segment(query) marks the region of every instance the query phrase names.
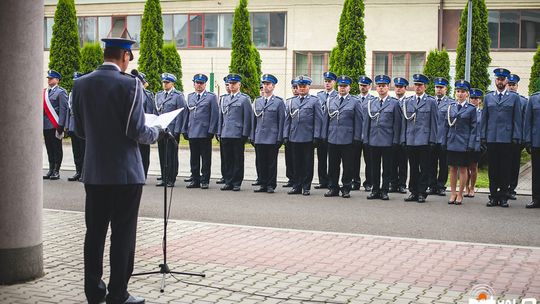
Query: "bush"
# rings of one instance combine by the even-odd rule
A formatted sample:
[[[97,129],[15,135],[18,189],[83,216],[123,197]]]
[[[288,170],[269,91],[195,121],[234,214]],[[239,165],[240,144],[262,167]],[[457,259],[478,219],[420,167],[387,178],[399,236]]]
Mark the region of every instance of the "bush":
[[[89,44],[85,44],[81,51],[81,63],[79,72],[84,73],[88,73],[94,70],[98,67],[103,63],[103,51],[101,47],[100,43],[91,43]]]
[[[177,81],[175,86],[177,90],[183,91],[182,74],[181,59],[179,54],[174,44],[165,44],[163,48],[163,71],[169,73],[173,74],[177,77]]]
[[[450,61],[449,56],[446,50],[442,48],[442,50],[431,50],[427,57],[426,63],[423,70],[423,74],[427,76],[432,80],[436,77],[443,77],[450,81]],[[435,94],[434,82],[430,82],[426,90],[427,94],[434,96]],[[447,95],[449,95],[451,91],[451,87],[449,84],[447,92]]]
[[[530,77],[528,90],[530,95],[540,90],[540,45],[533,58],[533,64],[531,68],[531,72]]]

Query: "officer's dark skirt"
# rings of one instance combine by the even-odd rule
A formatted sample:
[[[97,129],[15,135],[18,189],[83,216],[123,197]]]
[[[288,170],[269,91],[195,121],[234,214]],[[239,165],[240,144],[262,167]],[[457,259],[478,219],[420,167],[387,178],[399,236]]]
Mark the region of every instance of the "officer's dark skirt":
[[[149,169],[150,157],[150,145],[140,144],[139,143],[140,154],[141,152],[141,157],[145,174],[145,177],[147,177],[148,169]]]
[[[492,198],[499,200],[503,200],[507,199],[509,189],[512,161],[511,163],[512,155],[512,144],[508,143],[487,143],[488,153],[488,170],[490,193]]]
[[[86,195],[85,213],[86,233],[84,246],[85,288],[85,294],[90,303],[105,296],[105,283],[101,280],[103,273],[103,257],[105,241],[109,224],[111,225],[110,270],[110,276],[108,288],[109,292],[108,299],[117,300],[113,302],[123,302],[127,296],[127,285],[133,270],[137,222],[138,213],[142,191],[142,185],[85,185]]]
[[[313,177],[314,163],[314,148],[312,142],[304,142],[300,143],[296,142],[289,142],[289,145],[292,151],[293,156],[294,176],[295,174],[293,189],[299,189],[310,190]]]
[[[225,180],[225,184],[235,186],[241,186],[244,176],[244,141],[240,138],[222,138],[221,141],[222,142],[223,156],[222,164],[224,164],[224,169],[222,173]]]
[[[478,164],[481,158],[483,153],[480,151],[470,151],[472,152],[468,152],[468,161],[469,165],[476,164]]]
[[[85,148],[85,140],[80,138],[72,131],[68,132],[69,137],[70,136],[72,144],[72,149],[74,160],[74,161],[76,168],[76,172],[81,173],[82,171],[83,164],[84,160]]]
[[[275,189],[277,185],[277,160],[279,148],[278,144],[255,144],[256,155],[258,160],[257,166],[259,174],[259,181],[262,188],[270,188]]]
[[[49,164],[54,167],[55,165],[59,169],[61,165],[63,157],[62,141],[56,137],[56,129],[43,129],[44,138],[48,157]]]
[[[532,163],[532,196],[534,200],[540,202],[540,148],[533,148],[532,151],[531,155]]]
[[[339,185],[340,165],[343,164],[343,173],[341,181],[343,185],[343,189],[350,191],[352,186],[353,171],[353,162],[354,164],[353,154],[355,150],[352,144],[342,145],[337,145],[328,143],[328,158],[329,164],[328,169],[329,185],[329,189],[334,190],[339,190]]]
[[[178,172],[178,147],[171,138],[167,137],[158,141],[158,147],[160,163],[162,177],[164,181],[175,183]],[[165,158],[167,158],[167,172],[165,172]]]
[[[431,158],[430,151],[430,147],[426,145],[422,146],[407,146],[410,169],[409,190],[412,194],[417,195],[427,196],[427,189],[429,180],[430,172],[430,164]]]
[[[447,151],[447,160],[448,166],[459,167],[465,167],[469,166],[470,162],[470,152],[461,151]]]
[[[371,175],[373,183],[373,192],[377,192],[381,190],[386,193],[388,192],[389,188],[390,180],[392,175],[393,169],[393,152],[392,147],[385,147],[369,146],[370,158],[372,162],[371,167]],[[381,160],[382,162],[382,188],[381,185]]]
[[[205,183],[209,183],[211,170],[211,161],[212,147],[211,138],[189,138],[190,155],[190,159],[191,175],[196,183],[200,182]],[[201,166],[201,161],[202,163],[202,169]]]

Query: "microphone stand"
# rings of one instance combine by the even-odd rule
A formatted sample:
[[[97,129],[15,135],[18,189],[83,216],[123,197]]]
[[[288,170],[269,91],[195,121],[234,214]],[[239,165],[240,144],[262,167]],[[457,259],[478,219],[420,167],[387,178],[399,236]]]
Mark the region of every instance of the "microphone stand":
[[[167,203],[168,165],[167,161],[168,157],[168,145],[170,140],[178,148],[178,144],[173,135],[166,128],[165,133],[165,151],[164,172],[163,176],[164,188],[163,211],[163,226],[164,230],[162,247],[163,251],[163,263],[158,265],[160,271],[156,271],[137,273],[131,275],[134,276],[139,276],[156,274],[160,274],[162,275],[160,292],[163,293],[165,286],[165,279],[167,274],[171,274],[192,276],[205,277],[205,274],[201,273],[181,272],[171,271],[167,263],[167,230],[168,220]]]

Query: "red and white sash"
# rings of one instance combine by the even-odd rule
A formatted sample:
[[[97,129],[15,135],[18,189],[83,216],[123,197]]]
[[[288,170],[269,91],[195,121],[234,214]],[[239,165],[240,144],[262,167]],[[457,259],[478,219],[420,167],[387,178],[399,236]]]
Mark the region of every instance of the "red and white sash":
[[[43,94],[43,104],[44,110],[51,123],[52,123],[55,129],[59,129],[59,124],[58,122],[59,118],[50,101],[47,93],[47,89],[44,89]]]

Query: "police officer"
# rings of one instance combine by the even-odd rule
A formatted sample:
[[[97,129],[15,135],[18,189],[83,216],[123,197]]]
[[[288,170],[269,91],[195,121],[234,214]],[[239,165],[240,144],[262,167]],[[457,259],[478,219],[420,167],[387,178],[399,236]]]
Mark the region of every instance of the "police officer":
[[[376,199],[389,200],[388,191],[393,168],[393,152],[392,147],[400,144],[402,117],[401,110],[397,99],[388,95],[389,87],[391,80],[389,76],[385,75],[376,75],[375,80],[378,97],[368,101],[367,108],[368,119],[365,123],[364,128],[364,143],[369,146],[371,165],[372,170],[371,174],[373,181],[373,189],[366,199]],[[381,185],[381,160],[383,165],[382,178],[382,188]]]
[[[64,125],[66,127],[68,135],[71,139],[73,156],[76,169],[76,173],[71,177],[68,178],[68,181],[80,181],[82,174],[82,166],[84,161],[85,141],[86,140],[82,139],[75,135],[75,122],[72,109],[72,95],[70,92],[68,100],[68,112]],[[74,72],[73,80],[75,80],[84,75],[78,72]]]
[[[286,176],[288,180],[282,187],[292,187],[294,183],[293,184],[294,176],[294,169],[292,157],[292,153],[290,145],[287,141],[284,145],[285,160],[286,172]],[[294,97],[298,96],[298,87],[297,78],[293,78],[291,81],[291,89],[293,97],[288,98],[285,102],[285,114],[289,112],[291,102]]]
[[[436,195],[445,196],[447,179],[448,179],[448,168],[446,151],[442,147],[442,143],[444,140],[444,130],[448,107],[455,100],[447,96],[447,88],[449,83],[448,80],[442,77],[437,77],[434,79],[436,100],[438,111],[438,124],[437,131],[438,129],[437,141],[432,150],[432,157],[430,179],[430,190],[428,193],[431,195]]]
[[[219,189],[228,190],[239,191],[244,177],[244,146],[248,139],[251,132],[251,126],[252,110],[250,97],[240,91],[242,77],[237,74],[228,74],[227,79],[231,93],[223,98],[220,109],[218,128],[218,137],[222,143],[223,153],[223,160],[225,167],[222,173],[226,183]]]
[[[359,147],[355,147],[354,156],[353,171],[353,185],[352,190],[359,190],[361,181],[360,176],[361,156],[363,152],[364,155],[364,163],[365,177],[363,185],[365,191],[371,191],[373,186],[371,172],[372,171],[370,158],[369,147],[367,144],[363,144],[361,148]],[[368,76],[363,75],[358,78],[360,93],[358,96],[359,102],[361,103],[363,112],[363,121],[367,121],[368,117],[367,112],[367,107],[368,101],[376,97],[369,93],[372,85],[372,81]]]
[[[515,200],[517,194],[515,190],[517,186],[518,182],[520,167],[521,156],[521,152],[523,149],[523,144],[517,144],[512,147],[513,153],[512,160],[509,193],[508,198],[511,200]],[[520,80],[519,76],[515,74],[510,74],[508,78],[508,84],[507,86],[508,90],[512,91],[518,94],[520,98],[520,102],[521,108],[522,119],[524,118],[526,106],[528,101],[526,97],[521,95],[517,92],[518,88],[518,84]]]
[[[522,127],[521,104],[519,95],[507,89],[507,84],[510,73],[507,69],[501,68],[494,69],[496,90],[485,95],[484,103],[484,110],[481,125],[481,142],[487,144],[488,162],[488,170],[490,193],[489,201],[486,206],[490,207],[499,205],[502,207],[508,207],[509,187],[511,179],[510,177],[512,164],[512,147],[519,144],[522,137]]]
[[[475,196],[475,188],[477,179],[478,169],[478,165],[482,157],[486,150],[486,146],[480,144],[480,128],[482,116],[482,109],[481,105],[484,94],[480,89],[475,88],[471,88],[470,93],[470,103],[476,107],[476,137],[474,143],[474,151],[470,152],[468,170],[467,193],[463,196],[471,198]]]
[[[131,73],[135,75],[142,81],[143,87],[143,107],[144,113],[151,114],[158,114],[155,108],[155,104],[154,95],[150,90],[147,90],[148,85],[149,85],[146,79],[146,75],[143,73],[135,70]],[[140,151],[145,175],[147,177],[150,161],[150,145],[146,144],[139,144]]]
[[[430,170],[431,149],[436,142],[437,128],[437,117],[438,111],[436,101],[433,97],[425,93],[426,87],[429,82],[428,77],[422,74],[414,74],[413,79],[415,91],[414,95],[403,102],[403,112],[405,120],[404,126],[402,129],[402,144],[406,145],[408,152],[408,156],[410,168],[409,190],[411,194],[404,201],[415,201],[422,204],[426,201]]]
[[[363,117],[361,106],[356,97],[349,94],[352,81],[350,77],[343,75],[337,78],[338,89],[339,93],[329,98],[324,107],[323,117],[324,123],[323,136],[328,143],[329,177],[328,192],[323,196],[328,197],[339,196],[340,189],[339,185],[340,165],[343,167],[341,195],[344,198],[349,198],[352,186],[353,160],[353,146],[361,146]]]
[[[390,183],[390,192],[406,193],[406,185],[408,173],[407,153],[405,148],[401,145],[393,145],[393,160],[392,175]],[[405,97],[406,90],[409,83],[407,79],[402,77],[397,77],[393,79],[394,83],[394,91],[398,100],[400,108],[400,113],[402,117],[402,121],[404,121],[403,113],[401,110],[404,100],[408,97]]]
[[[325,141],[321,141],[317,146],[317,150],[318,172],[319,184],[315,186],[315,189],[323,189],[328,188],[328,145]],[[318,92],[317,95],[321,104],[322,110],[324,114],[326,104],[330,98],[333,98],[339,94],[334,90],[336,82],[337,76],[332,72],[327,72],[323,73],[325,90]]]
[[[256,171],[257,177],[255,181],[250,185],[255,186],[259,186],[261,185],[260,178],[260,169],[262,166],[262,164],[260,164],[261,160],[261,159],[255,152],[255,157]],[[260,81],[259,90],[259,97],[264,95],[263,83],[261,82]],[[253,147],[255,148],[255,145],[252,140],[250,140]],[[253,100],[253,104],[255,101],[256,100]],[[253,127],[252,130],[253,132]]]
[[[183,93],[176,90],[174,85],[177,80],[175,75],[168,73],[164,73],[161,75],[163,90],[156,94],[155,102],[156,110],[159,115],[179,109],[184,109],[169,125],[167,129],[174,136],[174,140],[169,137],[164,137],[158,141],[158,147],[162,179],[162,181],[155,186],[161,186],[174,187],[178,171],[178,145],[184,122],[187,113],[186,104]],[[164,168],[166,163],[167,169]]]
[[[228,80],[227,82],[227,77],[226,75],[223,79],[226,92],[226,93],[221,95],[219,98],[218,106],[221,106],[223,100],[226,96],[230,94],[230,90]],[[220,150],[220,165],[221,171],[220,169],[221,174],[223,174],[224,171],[225,173],[225,161],[223,155],[223,149],[221,141],[219,142]],[[216,184],[224,184],[225,182],[223,175],[221,177],[221,178],[216,181]],[[190,178],[189,183],[191,180]],[[217,139],[217,134],[216,137]]]
[[[268,74],[264,74],[261,79],[263,86],[263,95],[257,98],[253,104],[253,112],[252,129],[250,138],[255,147],[256,155],[259,162],[255,163],[258,169],[260,187],[253,192],[262,192],[273,193],[277,184],[277,164],[278,152],[283,140],[283,129],[285,118],[285,104],[282,98],[274,95],[274,90],[278,80],[274,75]]]
[[[195,188],[208,189],[211,171],[212,139],[217,132],[217,128],[219,113],[217,97],[214,93],[206,91],[207,76],[203,74],[194,74],[193,79],[195,92],[188,94],[187,106],[188,110],[185,123],[183,130],[184,137],[189,140],[190,156],[190,164],[192,181],[185,187],[190,188]]]
[[[75,121],[75,133],[87,141],[85,158],[82,178],[85,185],[86,197],[85,219],[87,228],[84,247],[84,285],[86,297],[89,303],[101,303],[106,299],[106,303],[144,303],[144,299],[130,295],[126,288],[133,269],[138,211],[145,178],[138,143],[149,144],[156,141],[160,132],[157,127],[149,128],[144,125],[145,119],[142,105],[144,96],[141,81],[132,75],[124,73],[133,57],[131,46],[135,41],[119,38],[105,38],[104,63],[94,71],[76,80],[73,89],[73,110]],[[103,255],[109,222],[112,230],[110,241],[110,277],[107,289],[102,279]]]
[[[529,154],[531,154],[532,166],[532,201],[527,204],[525,208],[540,208],[540,132],[537,130],[540,130],[540,92],[536,92],[531,96],[526,108],[524,127],[524,140],[526,149]]]
[[[293,155],[293,162],[295,178],[292,190],[288,191],[288,194],[297,194],[310,195],[310,191],[313,174],[313,148],[320,142],[322,135],[322,110],[318,97],[309,94],[310,86],[312,82],[311,78],[302,75],[298,77],[298,89],[299,95],[292,99],[286,116],[283,136],[286,143],[289,140]]]
[[[59,172],[61,165],[63,156],[62,141],[64,130],[64,125],[68,110],[68,94],[66,90],[58,85],[62,77],[60,73],[50,69],[47,74],[48,86],[44,91],[43,96],[43,105],[44,109],[43,118],[43,131],[49,164],[49,169],[43,179],[59,180],[60,176]]]

